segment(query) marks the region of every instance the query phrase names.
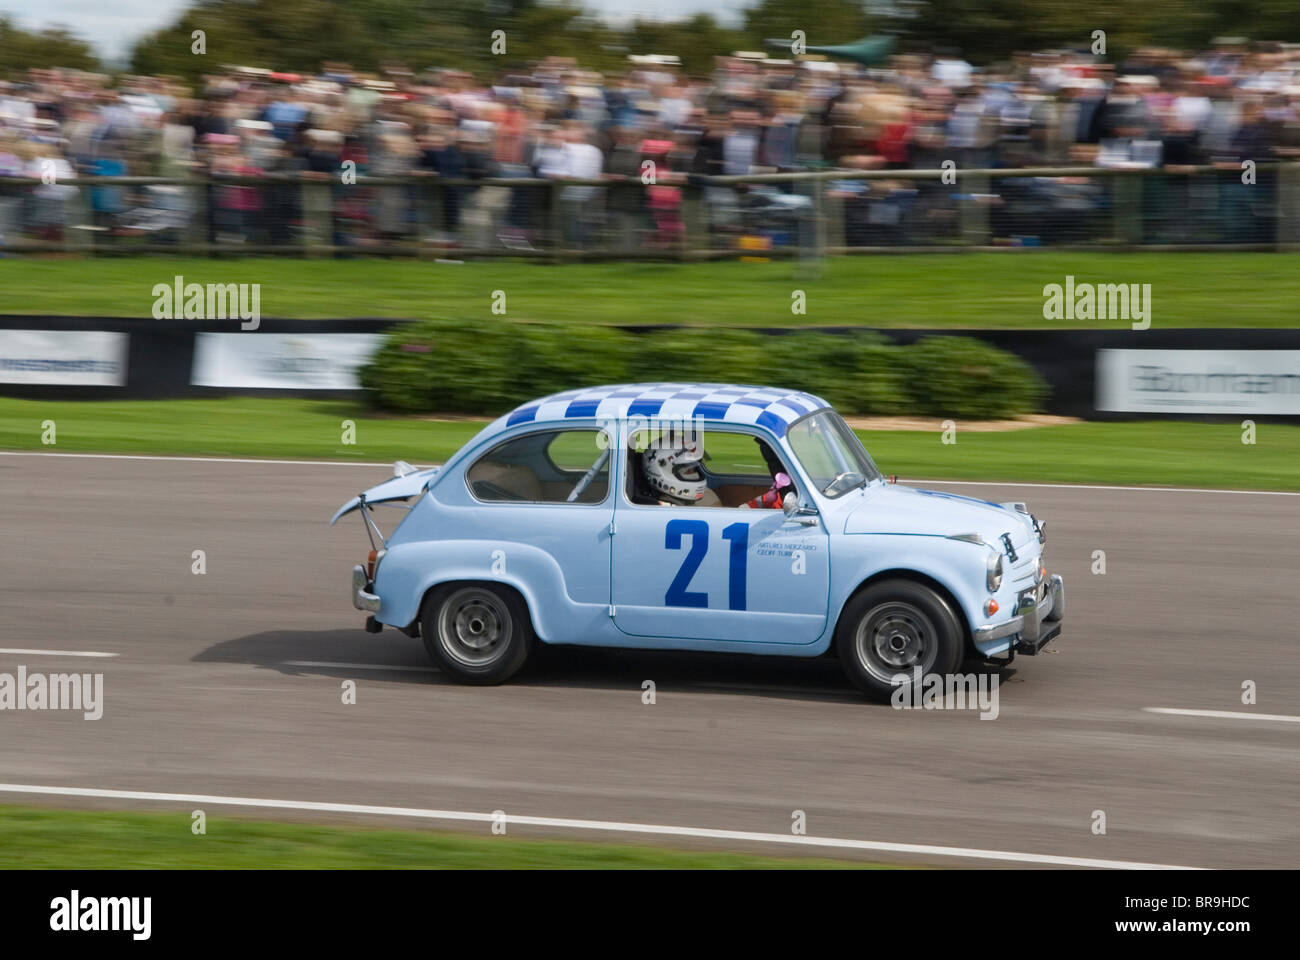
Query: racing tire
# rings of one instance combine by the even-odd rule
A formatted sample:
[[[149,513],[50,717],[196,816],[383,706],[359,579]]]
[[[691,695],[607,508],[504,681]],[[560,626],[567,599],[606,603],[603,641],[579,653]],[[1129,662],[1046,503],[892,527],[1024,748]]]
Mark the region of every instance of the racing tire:
[[[846,605],[836,628],[835,647],[843,669],[850,681],[872,699],[887,703],[899,688],[910,689],[916,680],[915,668],[921,667],[921,677],[954,673],[963,661],[964,634],[959,621],[948,602],[929,586],[909,580],[894,579],[879,582],[855,594]]]
[[[421,619],[421,636],[428,655],[452,678],[464,684],[491,685],[505,682],[523,667],[533,647],[535,638],[526,604],[513,590],[488,583],[463,582],[437,587],[426,600]]]

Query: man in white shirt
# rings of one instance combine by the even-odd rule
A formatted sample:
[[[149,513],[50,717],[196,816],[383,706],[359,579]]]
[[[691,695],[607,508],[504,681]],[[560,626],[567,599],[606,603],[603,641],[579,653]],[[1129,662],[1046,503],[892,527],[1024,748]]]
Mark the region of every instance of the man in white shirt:
[[[599,179],[603,171],[603,155],[599,148],[588,142],[587,130],[579,126],[573,126],[565,132],[568,176],[577,179]],[[578,186],[567,189],[574,191],[573,197],[586,200],[592,198],[598,188],[590,186]]]
[[[931,69],[931,78],[951,90],[963,90],[970,86],[973,70],[972,64],[953,55],[947,55],[936,58]]]
[[[532,162],[537,176],[544,178],[564,178],[569,176],[569,153],[566,142],[554,126],[547,124],[540,127],[538,133],[538,140],[534,148]]]
[[[594,225],[598,223],[603,207],[601,200],[601,188],[594,186],[571,186],[563,188],[562,199],[566,211],[565,226],[567,239],[572,246],[584,245]],[[588,141],[588,132],[579,125],[572,125],[564,132],[567,176],[576,179],[599,179],[603,171],[604,158],[601,150]]]

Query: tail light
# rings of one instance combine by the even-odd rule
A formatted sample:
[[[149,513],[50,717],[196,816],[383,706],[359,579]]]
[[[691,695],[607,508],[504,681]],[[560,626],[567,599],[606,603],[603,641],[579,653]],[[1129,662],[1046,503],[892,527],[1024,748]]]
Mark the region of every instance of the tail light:
[[[366,568],[368,580],[373,581],[378,558],[378,551],[372,549],[368,555]]]

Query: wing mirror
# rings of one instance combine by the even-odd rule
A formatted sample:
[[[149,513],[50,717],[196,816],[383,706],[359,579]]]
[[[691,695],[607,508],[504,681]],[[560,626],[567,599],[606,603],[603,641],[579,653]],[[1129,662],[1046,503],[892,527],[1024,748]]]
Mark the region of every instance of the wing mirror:
[[[782,504],[783,510],[787,518],[802,525],[814,525],[819,512],[815,507],[803,505],[796,492],[793,491],[783,498]]]

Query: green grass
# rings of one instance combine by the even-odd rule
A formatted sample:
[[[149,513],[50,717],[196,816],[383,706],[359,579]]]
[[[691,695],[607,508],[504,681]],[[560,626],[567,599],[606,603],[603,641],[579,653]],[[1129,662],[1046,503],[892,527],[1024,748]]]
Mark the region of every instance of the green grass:
[[[806,858],[782,858],[708,851],[691,851],[610,843],[527,840],[488,835],[488,824],[482,824],[483,836],[433,832],[267,822],[208,816],[205,835],[193,835],[189,808],[174,813],[70,811],[0,805],[0,869],[430,869],[845,869],[880,868],[879,864]]]
[[[442,462],[484,426],[480,420],[428,421],[380,417],[359,403],[290,398],[229,398],[153,401],[49,401],[0,398],[0,449],[82,452],[252,457],[279,459],[382,460],[406,459],[413,463]],[[55,421],[56,445],[41,443],[42,424],[46,419]],[[355,423],[355,444],[343,444],[344,422],[351,419]]]
[[[1239,423],[1203,423],[1172,421],[1145,421],[1125,423],[1083,423],[1000,433],[962,433],[958,422],[957,444],[942,445],[939,432],[858,432],[884,472],[910,478],[1128,485],[1184,486],[1241,489],[1300,490],[1300,426],[1259,423],[1255,445],[1244,445]]]
[[[298,318],[455,316],[494,322],[490,309],[492,290],[505,291],[508,318],[582,325],[669,323],[766,326],[837,325],[976,328],[1127,327],[1126,321],[1047,321],[1042,318],[1043,286],[1073,274],[1078,282],[1151,283],[1154,306],[1153,327],[1294,327],[1294,313],[1281,307],[1300,300],[1300,254],[1236,253],[1183,254],[1025,251],[1016,252],[831,258],[817,280],[803,276],[794,262],[674,264],[652,263],[569,264],[561,267],[513,261],[484,261],[450,264],[396,260],[190,259],[88,259],[0,258],[0,313],[149,316],[153,305],[152,286],[181,274],[190,282],[261,283],[261,315]],[[791,293],[797,288],[807,292],[807,315],[791,315]]]
[[[160,401],[46,401],[0,398],[0,449],[21,450],[380,461],[403,459],[419,464],[442,462],[483,426],[481,421],[460,420],[442,421],[375,417],[358,403],[283,398],[231,398]],[[860,431],[860,435],[884,472],[910,478],[1204,486],[1252,489],[1300,490],[1300,426],[1260,422],[1255,445],[1242,444],[1240,424],[1172,421],[1085,423],[992,433],[963,432],[958,423],[957,443],[944,445],[937,431]],[[42,422],[55,420],[56,445],[41,444]],[[355,420],[356,444],[341,443],[342,421]]]

